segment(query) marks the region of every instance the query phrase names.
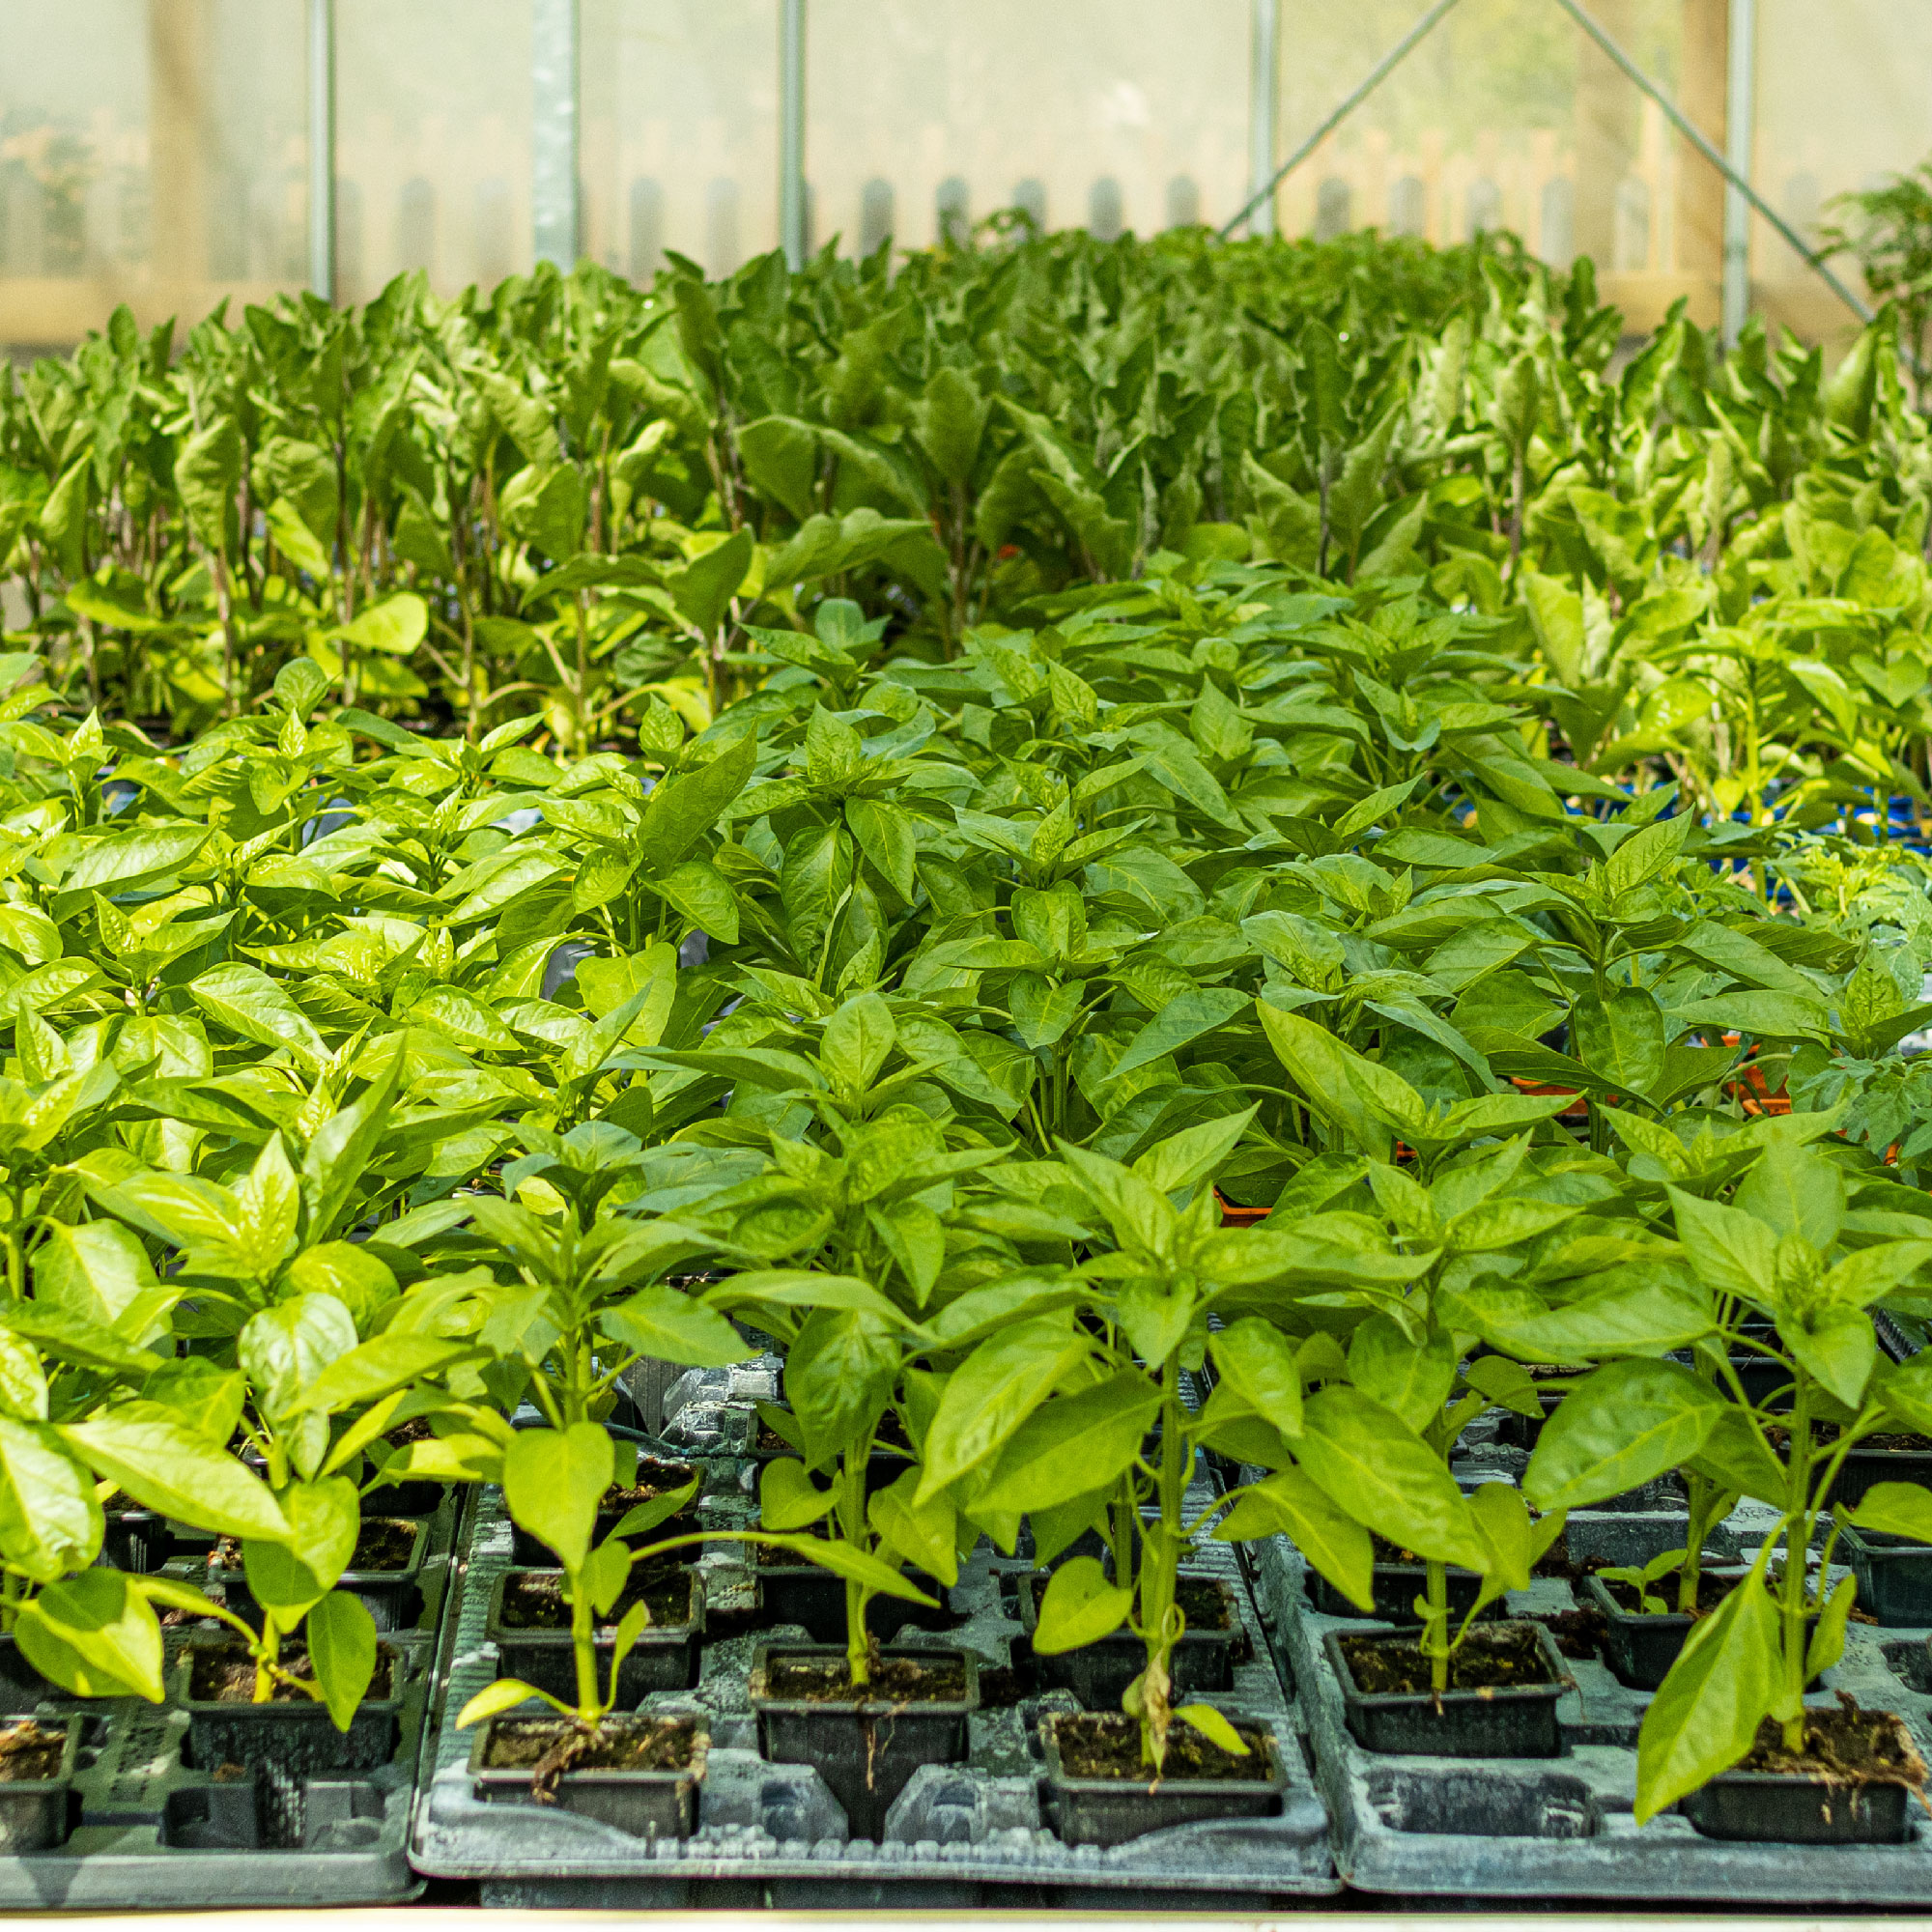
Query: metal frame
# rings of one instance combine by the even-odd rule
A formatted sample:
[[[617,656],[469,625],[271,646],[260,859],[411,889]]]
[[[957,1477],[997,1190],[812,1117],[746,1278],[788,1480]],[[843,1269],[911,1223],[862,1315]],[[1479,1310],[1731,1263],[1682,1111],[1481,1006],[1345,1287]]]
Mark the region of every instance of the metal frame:
[[[333,0],[307,0],[308,71],[308,288],[324,301],[333,301],[335,277],[335,47]]]
[[[1756,32],[1756,0],[1728,0],[1725,129],[1727,157],[1734,174],[1748,179],[1752,166],[1755,132]],[[1749,206],[1734,179],[1725,182],[1722,249],[1721,330],[1725,346],[1735,346],[1744,328],[1749,311]]]
[[[780,96],[780,239],[789,267],[795,271],[804,266],[807,250],[807,187],[805,166],[805,0],[781,0],[779,65]]]
[[[1754,133],[1756,0],[1729,0],[1724,152],[1719,150],[1577,0],[1554,0],[1635,87],[1659,105],[1679,132],[1725,181],[1720,327],[1727,346],[1737,341],[1749,311],[1750,214],[1759,214],[1863,323],[1874,311],[1753,187],[1750,178]],[[568,270],[582,242],[580,169],[581,0],[532,0],[532,220],[535,256]],[[1276,233],[1274,197],[1280,186],[1452,11],[1460,0],[1434,0],[1427,12],[1306,139],[1277,166],[1280,0],[1252,0],[1250,65],[1250,196],[1217,233],[1225,241],[1243,225],[1256,238]],[[308,0],[308,286],[323,299],[333,299],[335,276],[335,0]],[[807,255],[806,106],[806,0],[780,0],[778,63],[780,91],[779,188],[781,244],[792,269],[802,268]]]
[[[1724,340],[1734,344],[1748,312],[1749,211],[1761,215],[1861,321],[1869,324],[1874,312],[1756,191],[1749,179],[1754,123],[1755,47],[1755,0],[1730,0],[1726,93],[1726,154],[1720,152],[1576,0],[1555,0],[1636,88],[1658,104],[1681,135],[1723,177],[1726,186],[1722,300]],[[1264,203],[1269,205],[1280,185],[1356,109],[1458,4],[1458,0],[1435,0],[1429,11],[1218,232],[1225,241]],[[1250,232],[1272,232],[1271,213],[1265,231],[1251,224]]]
[[[580,24],[578,0],[532,0],[532,90],[531,176],[533,255],[567,271],[575,264],[582,242],[579,165],[579,121]]]
[[[1270,189],[1278,139],[1278,81],[1280,0],[1253,0],[1250,58],[1250,187],[1255,198],[1250,200],[1247,233],[1252,237],[1272,236],[1276,231],[1275,210]]]

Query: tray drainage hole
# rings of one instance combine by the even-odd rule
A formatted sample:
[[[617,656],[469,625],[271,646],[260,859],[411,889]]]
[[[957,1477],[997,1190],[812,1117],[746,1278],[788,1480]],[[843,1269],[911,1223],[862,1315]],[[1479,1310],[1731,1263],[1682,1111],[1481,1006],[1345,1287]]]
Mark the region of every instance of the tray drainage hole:
[[[1523,1779],[1520,1774],[1470,1769],[1427,1773],[1380,1772],[1371,1779],[1370,1802],[1385,1828],[1407,1833],[1492,1837],[1520,1836],[1552,1839],[1577,1839],[1596,1835],[1601,1827],[1601,1812],[1587,1786],[1577,1779],[1559,1775]]]
[[[1882,1653],[1889,1666],[1912,1690],[1922,1694],[1932,1694],[1932,1658],[1923,1639],[1889,1641],[1882,1645]]]

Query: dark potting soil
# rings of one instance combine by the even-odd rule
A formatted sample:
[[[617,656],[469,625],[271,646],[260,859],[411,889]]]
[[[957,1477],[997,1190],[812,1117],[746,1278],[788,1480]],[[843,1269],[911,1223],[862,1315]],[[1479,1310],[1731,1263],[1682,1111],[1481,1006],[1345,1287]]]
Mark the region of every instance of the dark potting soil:
[[[656,1566],[635,1571],[612,1609],[596,1621],[600,1630],[612,1630],[639,1601],[647,1604],[651,1628],[681,1626],[689,1621],[691,1612],[691,1578],[681,1571]],[[501,1614],[502,1624],[509,1629],[568,1630],[571,1626],[571,1607],[563,1595],[562,1578],[526,1574],[512,1577],[504,1590]]]
[[[1236,1732],[1250,1747],[1246,1757],[1229,1752],[1184,1722],[1176,1720],[1169,1729],[1165,1758],[1157,1774],[1144,1759],[1140,1725],[1136,1720],[1117,1714],[1089,1714],[1062,1718],[1054,1728],[1063,1765],[1069,1776],[1085,1778],[1105,1778],[1150,1784],[1202,1780],[1265,1781],[1270,1770],[1261,1733],[1247,1726],[1236,1725]]]
[[[484,1762],[487,1768],[530,1769],[532,1793],[541,1800],[553,1801],[558,1779],[568,1772],[608,1771],[624,1773],[683,1771],[691,1765],[696,1746],[696,1725],[689,1718],[655,1719],[617,1715],[594,1730],[566,1718],[511,1719],[496,1725]]]
[[[32,1719],[0,1727],[0,1782],[27,1782],[50,1779],[59,1774],[64,1746],[64,1734],[43,1727]]]
[[[1218,1584],[1214,1580],[1183,1576],[1177,1579],[1176,1595],[1188,1631],[1224,1631],[1233,1627],[1229,1602]],[[1036,1608],[1049,1579],[1044,1574],[1037,1573],[1024,1580],[1033,1589]]]
[[[384,1440],[391,1445],[405,1448],[412,1443],[434,1439],[434,1432],[427,1418],[418,1416],[385,1433]]]
[[[1932,1450],[1932,1437],[1914,1433],[1870,1434],[1861,1437],[1855,1445],[1855,1451],[1908,1452],[1925,1453]],[[1812,1437],[1815,1444],[1829,1444],[1836,1441],[1840,1434],[1839,1425],[1821,1421],[1812,1426]],[[1779,1452],[1788,1451],[1790,1440],[1789,1428],[1774,1425],[1765,1430],[1768,1441]]]
[[[1449,1690],[1466,1690],[1548,1684],[1554,1681],[1533,1631],[1506,1626],[1488,1628],[1474,1627],[1449,1663]],[[1360,1690],[1370,1694],[1429,1694],[1432,1690],[1431,1661],[1416,1642],[1391,1643],[1376,1636],[1343,1636],[1340,1643]]]
[[[248,1703],[253,1701],[257,1668],[253,1658],[239,1646],[210,1646],[194,1648],[188,1696],[202,1702]],[[391,1695],[394,1653],[388,1646],[379,1644],[374,1673],[365,1699],[384,1700]],[[314,1666],[305,1649],[285,1649],[279,1662],[288,1675],[304,1682],[313,1682]],[[272,1690],[270,1702],[310,1702],[296,1687],[277,1682]]]
[[[1708,1572],[1699,1572],[1696,1605],[1691,1614],[1700,1618],[1713,1612],[1737,1585],[1741,1578],[1735,1576],[1714,1576]],[[1599,1577],[1621,1609],[1631,1614],[1641,1614],[1641,1593],[1634,1585]],[[1664,1610],[1648,1614],[1680,1614],[1678,1604],[1679,1578],[1673,1574],[1659,1578],[1648,1594],[1664,1602]]]
[[[361,1523],[347,1573],[355,1574],[400,1571],[407,1567],[419,1528],[412,1521],[389,1519],[368,1519]],[[215,1542],[209,1560],[213,1569],[240,1572],[245,1567],[240,1540],[224,1536]]]
[[[605,1492],[599,1505],[600,1512],[621,1514],[668,1493],[672,1493],[688,1486],[698,1472],[692,1465],[640,1459],[638,1467],[637,1480],[628,1487],[612,1486]],[[696,1500],[695,1495],[686,1509],[696,1510]]]
[[[1783,1775],[1822,1776],[1840,1783],[1903,1782],[1917,1789],[1924,1785],[1928,1773],[1902,1720],[1889,1712],[1861,1710],[1850,1694],[1839,1691],[1838,1708],[1804,1711],[1803,1754],[1794,1756],[1784,1748],[1781,1725],[1768,1718],[1762,1722],[1751,1750],[1734,1770]]]
[[[1593,1605],[1568,1610],[1532,1616],[1529,1620],[1542,1624],[1550,1634],[1560,1654],[1567,1659],[1589,1660],[1599,1658],[1608,1626],[1605,1613]]]
[[[964,1665],[952,1660],[927,1661],[893,1657],[872,1662],[869,1687],[861,1694],[865,1702],[877,1705],[900,1705],[920,1703],[957,1703],[966,1693]],[[766,1695],[776,1699],[835,1703],[854,1701],[848,1660],[843,1657],[801,1657],[781,1655],[768,1660],[766,1667]]]

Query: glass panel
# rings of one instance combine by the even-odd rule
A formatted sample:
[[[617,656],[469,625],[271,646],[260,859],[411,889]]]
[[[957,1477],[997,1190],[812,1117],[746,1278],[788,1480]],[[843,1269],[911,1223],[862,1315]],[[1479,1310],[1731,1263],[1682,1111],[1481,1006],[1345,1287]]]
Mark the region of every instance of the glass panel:
[[[5,59],[0,61],[0,339],[16,350],[71,343],[126,300],[145,325],[174,314],[192,323],[223,298],[261,301],[278,287],[299,286],[305,274],[306,65],[301,0],[7,0]]]
[[[1368,225],[1450,245],[1481,230],[1509,227],[1554,266],[1592,255],[1606,298],[1622,303],[1635,327],[1651,327],[1679,295],[1689,295],[1696,320],[1716,321],[1721,254],[1722,186],[1718,173],[1673,131],[1660,106],[1630,82],[1550,0],[1464,0],[1282,186],[1277,216],[1284,232],[1326,237]],[[1281,139],[1291,153],[1428,11],[1424,0],[1285,0],[1282,24]],[[1724,60],[1723,0],[1590,0],[1603,28],[1713,136],[1721,140]]]
[[[337,299],[365,301],[403,270],[425,269],[435,292],[451,297],[472,282],[488,287],[509,272],[527,272],[533,259],[530,181],[532,19],[528,0],[337,0]]]
[[[717,276],[778,245],[778,0],[708,0],[700,7],[679,0],[582,0],[582,156],[585,253],[634,280],[649,280],[669,248],[695,260]]]
[[[908,0],[883,9],[873,0],[811,0],[808,11],[807,135],[817,243],[837,233],[847,252],[892,232],[902,246],[923,247],[998,209],[1022,206],[1048,226],[1087,225],[1101,235],[1153,232],[1181,219],[1227,220],[1246,198],[1250,0],[1117,0],[1109,6],[1087,0]]]
[[[1916,168],[1927,150],[1926,102],[1932,99],[1932,7],[1897,5],[1895,0],[1760,0],[1753,183],[1757,189],[1806,240],[1815,242],[1817,225],[1835,216],[1830,200],[1840,193],[1878,185],[1887,176]],[[1753,298],[1773,322],[1790,327],[1807,340],[1841,341],[1860,326],[1851,312],[1763,219],[1752,222]],[[1847,255],[1833,262],[1840,277],[1857,287],[1856,262]]]

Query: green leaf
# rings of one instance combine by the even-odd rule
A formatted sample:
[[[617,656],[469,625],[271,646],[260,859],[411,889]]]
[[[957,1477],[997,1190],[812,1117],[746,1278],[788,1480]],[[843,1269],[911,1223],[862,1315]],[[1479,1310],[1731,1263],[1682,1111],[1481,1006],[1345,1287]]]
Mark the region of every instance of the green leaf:
[[[327,1057],[327,1048],[312,1023],[284,989],[260,970],[235,961],[213,968],[188,985],[188,994],[210,1017],[232,1034],[273,1050],[286,1050],[305,1070],[318,1071]]]
[[[867,1593],[887,1595],[937,1608],[936,1600],[913,1584],[895,1568],[847,1543],[808,1536],[783,1535],[769,1539],[770,1543],[861,1585]]]
[[[539,1699],[567,1716],[574,1715],[572,1707],[528,1684],[515,1678],[498,1678],[469,1698],[463,1707],[456,1719],[456,1728],[466,1728],[513,1710],[530,1700]]]
[[[1363,1611],[1373,1610],[1374,1546],[1368,1529],[1298,1469],[1284,1468],[1240,1492],[1234,1506],[1212,1532],[1218,1541],[1247,1541],[1283,1533],[1311,1564]]]
[[[992,1458],[1061,1381],[1091,1353],[1092,1344],[1065,1313],[1027,1321],[983,1341],[949,1378],[924,1442],[924,1471],[918,1496],[923,1501]]]
[[[1392,1541],[1427,1558],[1481,1569],[1486,1555],[1465,1502],[1443,1462],[1394,1411],[1350,1387],[1326,1387],[1304,1403],[1302,1436],[1295,1446],[1301,1467],[1335,1504]]]
[[[274,1612],[286,1628],[332,1589],[353,1556],[359,1528],[359,1498],[355,1485],[339,1475],[311,1483],[292,1483],[277,1495],[290,1526],[287,1538],[273,1542],[249,1539],[242,1543],[243,1563],[250,1589],[258,1602]]]
[[[1136,1371],[1123,1370],[1102,1381],[1048,1401],[1029,1416],[1007,1441],[982,1489],[974,1497],[975,1508],[1025,1513],[1053,1508],[1115,1482],[1131,1463],[1160,1408],[1160,1392]]]
[[[1778,1613],[1755,1568],[1710,1614],[1692,1625],[1683,1650],[1645,1712],[1639,1733],[1634,1817],[1642,1824],[1746,1755],[1779,1690],[1781,1654]]]
[[[422,598],[412,592],[399,592],[363,607],[341,635],[355,647],[401,658],[411,655],[424,641],[428,627],[428,606]]]
[[[305,1619],[304,1633],[317,1682],[331,1719],[338,1730],[346,1732],[373,1679],[378,1654],[377,1632],[370,1611],[360,1599],[344,1591],[332,1591],[310,1608]]]
[[[505,1502],[515,1522],[552,1548],[566,1570],[581,1570],[588,1554],[599,1504],[616,1472],[611,1439],[599,1425],[579,1421],[562,1430],[543,1428],[520,1430],[502,1459],[502,1485]]]
[[[1575,1003],[1571,1013],[1572,1049],[1589,1069],[1620,1094],[1648,1095],[1663,1074],[1665,1046],[1663,1014],[1654,994],[1642,987],[1611,987],[1605,994],[1587,989]]]
[[[1668,1361],[1637,1358],[1611,1364],[1577,1381],[1545,1423],[1523,1478],[1523,1492],[1540,1510],[1579,1506],[1640,1486],[1696,1457],[1728,1406],[1716,1390],[1686,1367]]]
[[[1110,1583],[1097,1558],[1076,1555],[1052,1572],[1037,1603],[1037,1620],[1033,1641],[1035,1651],[1051,1656],[1097,1642],[1121,1627],[1132,1606],[1133,1592]]]
[[[1246,1409],[1261,1417],[1292,1442],[1301,1435],[1303,1416],[1301,1378],[1293,1342],[1270,1322],[1259,1317],[1241,1317],[1210,1335],[1209,1344],[1220,1379],[1215,1394],[1223,1388]]]
[[[1187,1723],[1223,1750],[1235,1755],[1245,1756],[1250,1754],[1248,1747],[1228,1718],[1211,1705],[1196,1702],[1176,1707],[1172,1714],[1174,1718]]]
[[[602,1311],[597,1318],[598,1329],[635,1353],[693,1367],[718,1367],[745,1359],[747,1346],[730,1321],[686,1293],[657,1283]]]
[[[1251,1004],[1250,996],[1235,988],[1208,988],[1183,993],[1170,1002],[1135,1035],[1112,1068],[1110,1078],[1116,1080],[1219,1030]]]
[[[751,531],[742,528],[677,570],[667,573],[666,582],[679,614],[697,631],[708,636],[718,629],[732,596],[737,592],[752,566],[754,546]]]
[[[1868,1489],[1855,1509],[1837,1511],[1839,1519],[1858,1527],[1904,1537],[1932,1546],[1932,1492],[1917,1484],[1882,1481]]]
[[[1413,1341],[1392,1318],[1376,1314],[1360,1324],[1350,1339],[1348,1357],[1350,1379],[1362,1394],[1396,1413],[1410,1429],[1420,1432],[1437,1419],[1454,1387],[1457,1362],[1449,1337],[1437,1332]]]
[[[958,1581],[958,1516],[950,1495],[944,1492],[921,1504],[917,1499],[919,1473],[915,1467],[902,1471],[892,1484],[867,1497],[867,1522],[883,1547],[932,1575],[949,1586]],[[984,1515],[988,1505],[979,1502],[975,1508]]]
[[[290,1535],[290,1525],[270,1491],[239,1461],[196,1432],[135,1405],[119,1411],[109,1411],[81,1424],[64,1425],[56,1432],[95,1469],[147,1508],[217,1534],[281,1540]]]
[[[154,1608],[128,1577],[114,1569],[93,1568],[48,1585],[17,1611],[14,1630],[23,1659],[50,1680],[81,1697],[137,1695],[156,1704],[163,1701],[163,1638]]]
[[[760,1526],[775,1532],[796,1531],[823,1519],[833,1508],[838,1498],[834,1489],[820,1490],[812,1483],[802,1462],[789,1458],[775,1458],[764,1463],[758,1484]]]
[[[69,1453],[52,1430],[28,1422],[0,1417],[0,1561],[12,1573],[44,1583],[93,1563],[100,1548],[104,1521],[88,1470]]]

